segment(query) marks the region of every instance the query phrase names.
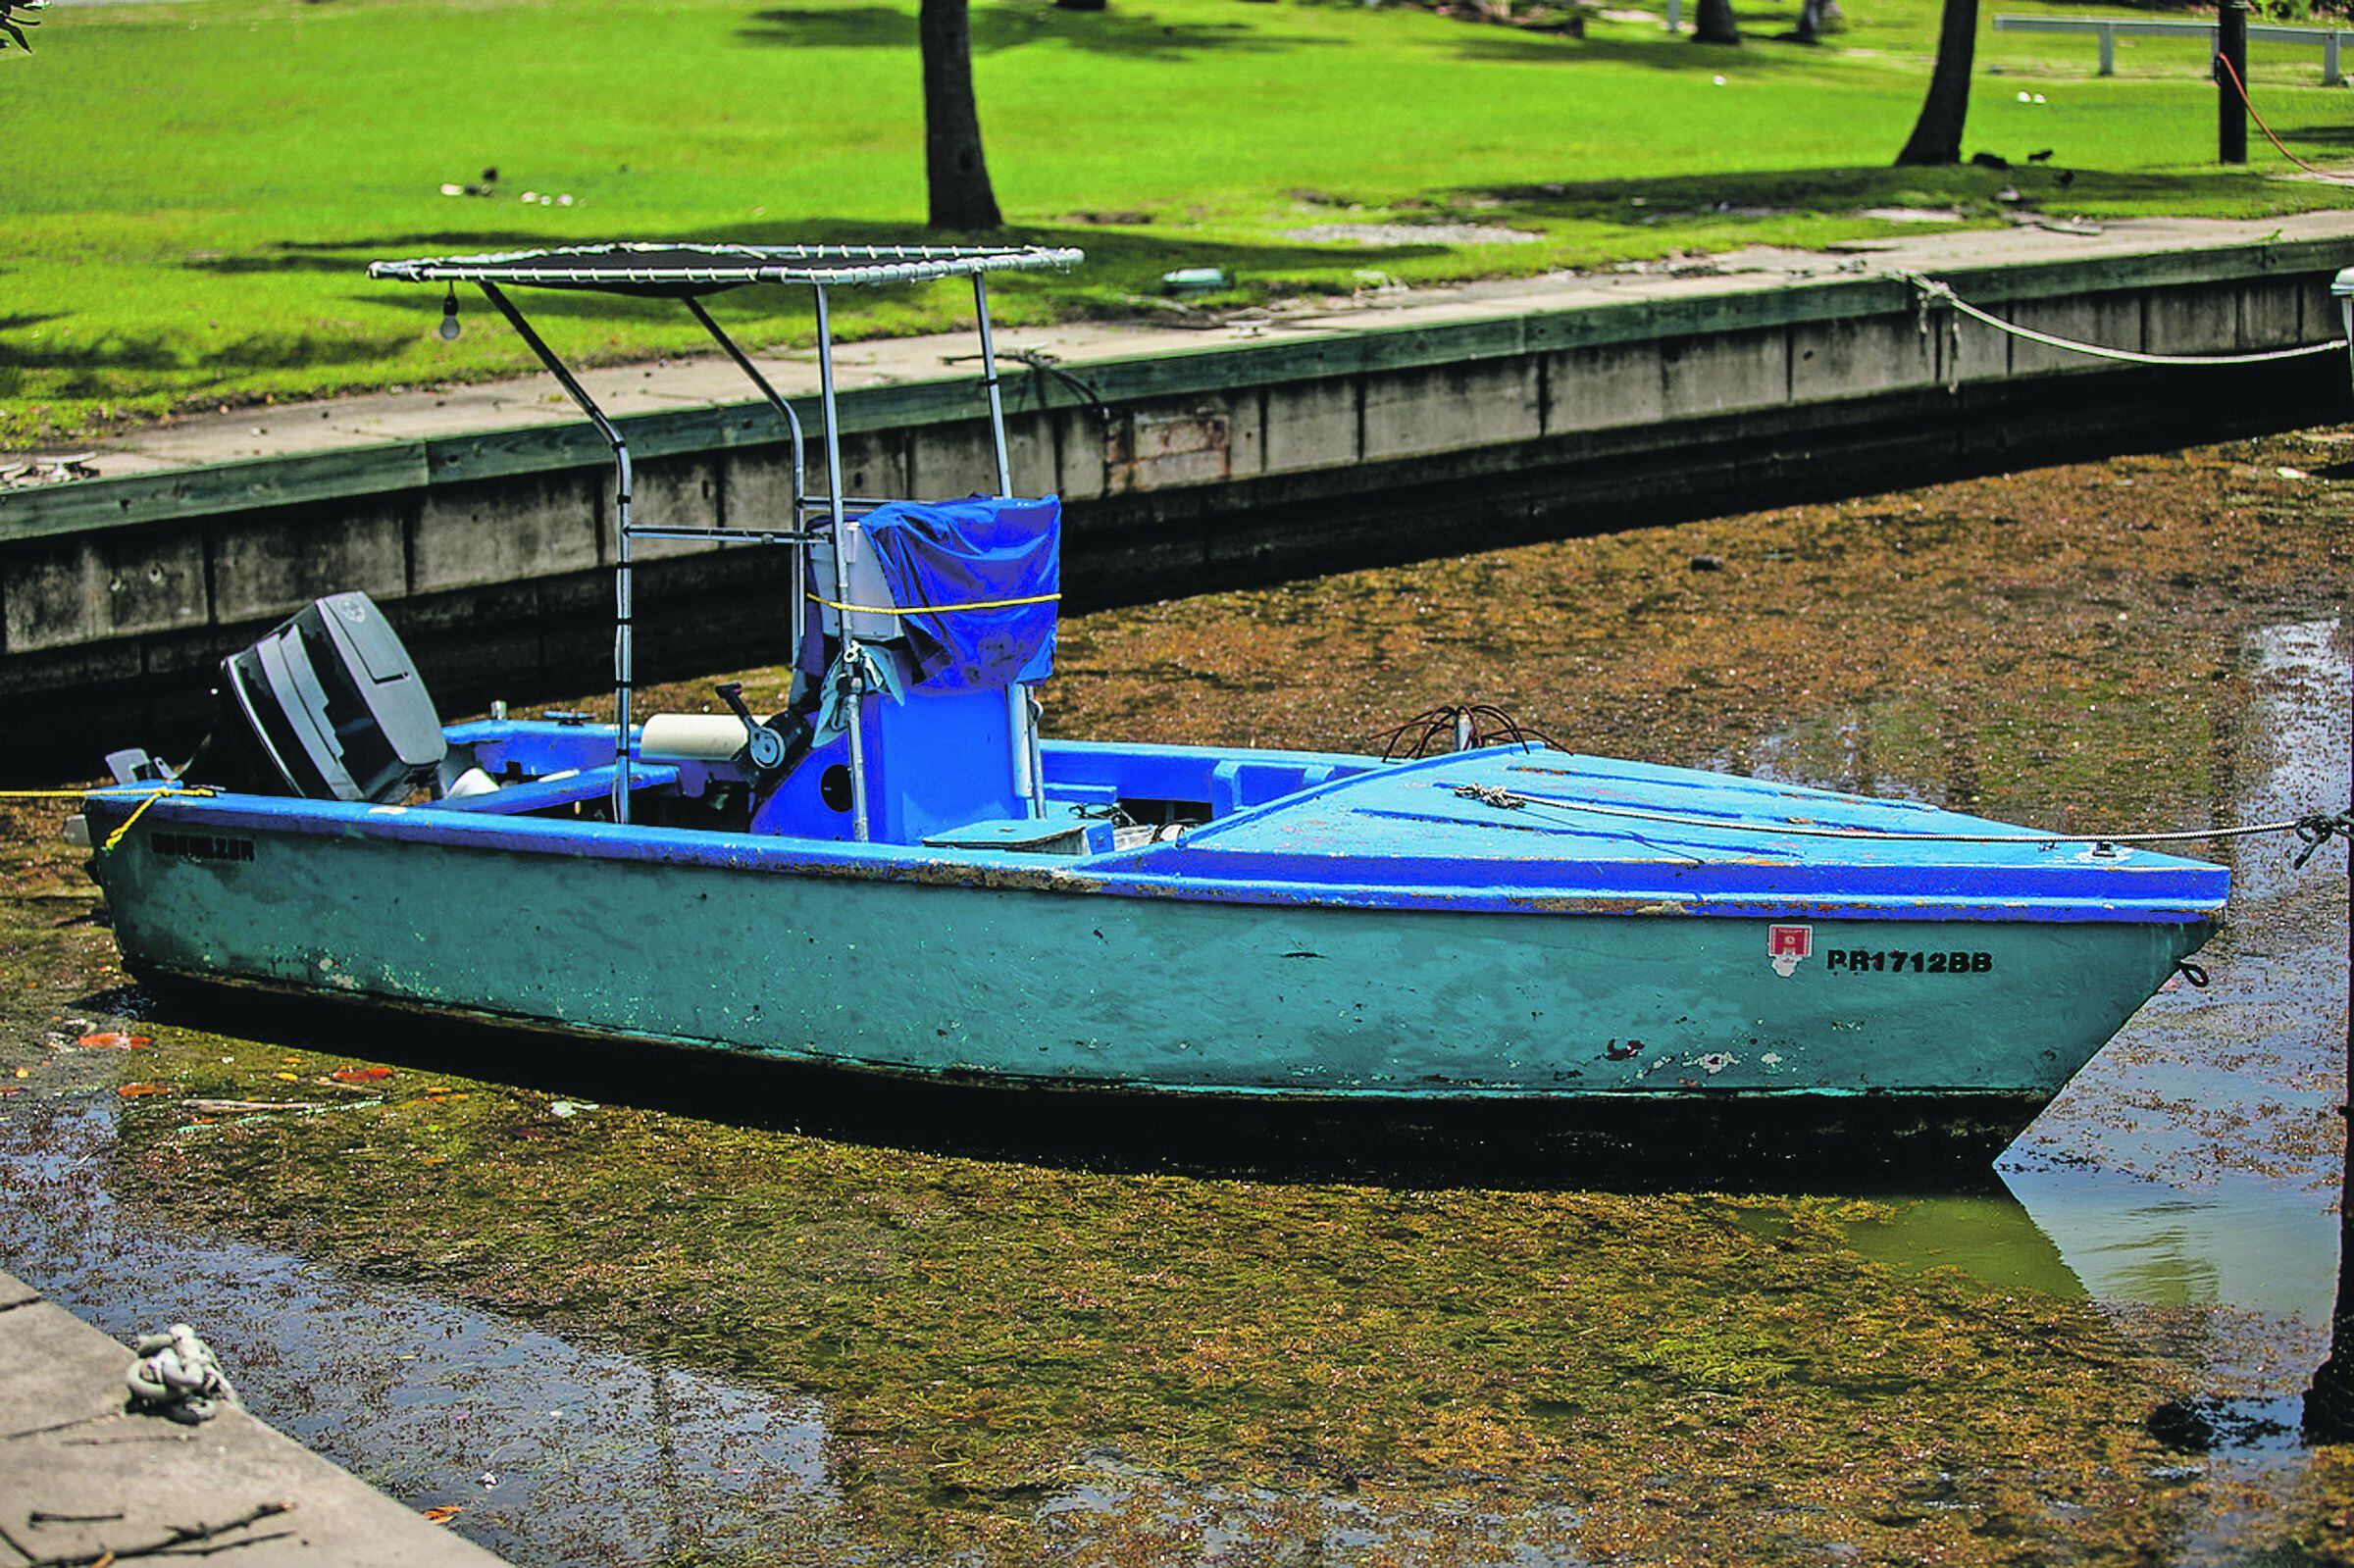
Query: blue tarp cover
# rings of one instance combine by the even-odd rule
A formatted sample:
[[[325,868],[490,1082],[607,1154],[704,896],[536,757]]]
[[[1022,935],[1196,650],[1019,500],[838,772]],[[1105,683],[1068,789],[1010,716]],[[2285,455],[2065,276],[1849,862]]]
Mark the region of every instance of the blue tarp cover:
[[[1043,681],[1051,673],[1058,607],[1049,596],[1059,593],[1059,498],[976,497],[942,503],[891,502],[866,515],[860,522],[897,605],[941,607],[901,616],[921,684],[940,689],[986,688]],[[1041,600],[988,609],[953,608],[1007,600]]]

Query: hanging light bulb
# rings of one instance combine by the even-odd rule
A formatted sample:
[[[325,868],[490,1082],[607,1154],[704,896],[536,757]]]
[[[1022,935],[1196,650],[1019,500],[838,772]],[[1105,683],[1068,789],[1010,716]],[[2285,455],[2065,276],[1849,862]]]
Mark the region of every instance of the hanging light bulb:
[[[444,302],[441,322],[438,328],[438,334],[444,341],[453,341],[459,336],[461,329],[458,319],[458,305],[453,285]]]

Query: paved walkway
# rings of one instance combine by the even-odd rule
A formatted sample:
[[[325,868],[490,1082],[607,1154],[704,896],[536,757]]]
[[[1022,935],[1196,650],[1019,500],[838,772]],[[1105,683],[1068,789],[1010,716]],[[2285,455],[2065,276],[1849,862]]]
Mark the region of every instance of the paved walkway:
[[[156,1416],[128,1414],[124,1376],[131,1360],[128,1348],[0,1272],[0,1568],[139,1560],[179,1537],[188,1543],[166,1558],[201,1550],[242,1568],[330,1563],[357,1568],[494,1568],[499,1559],[367,1486],[240,1410],[230,1407],[202,1426],[187,1428]]]
[[[2023,224],[2014,228],[1850,241],[1823,253],[1758,248],[1706,258],[1632,265],[1620,270],[1299,302],[1231,317],[1187,319],[1173,306],[1170,325],[1076,324],[999,332],[1000,348],[1043,349],[1066,364],[1203,351],[1239,343],[1294,341],[1377,329],[1434,325],[1634,300],[1770,289],[1797,280],[1910,270],[1931,273],[2003,264],[2224,247],[2278,239],[2354,238],[2354,210],[2248,221],[2175,219],[2118,221],[2086,232]],[[546,377],[455,387],[394,392],[184,419],[125,433],[96,445],[101,475],[134,474],[235,460],[325,451],[437,435],[562,423],[580,417]],[[635,365],[585,373],[581,379],[610,412],[624,414],[744,401],[754,394],[736,372],[715,355],[657,367]],[[949,360],[974,350],[969,334],[946,334],[845,345],[837,358],[843,387],[940,378],[973,369]],[[765,374],[789,396],[816,390],[814,352],[757,357]],[[485,305],[466,314],[467,330],[504,331],[508,329]]]

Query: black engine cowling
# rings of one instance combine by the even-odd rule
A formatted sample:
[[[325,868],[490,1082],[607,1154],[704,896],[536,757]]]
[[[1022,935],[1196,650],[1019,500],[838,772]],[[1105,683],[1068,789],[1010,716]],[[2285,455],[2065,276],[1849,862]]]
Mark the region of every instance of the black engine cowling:
[[[388,801],[432,778],[445,755],[445,742],[433,701],[393,629],[366,593],[353,590],[321,598],[243,650],[223,661],[212,729],[181,779],[234,791],[358,801]]]

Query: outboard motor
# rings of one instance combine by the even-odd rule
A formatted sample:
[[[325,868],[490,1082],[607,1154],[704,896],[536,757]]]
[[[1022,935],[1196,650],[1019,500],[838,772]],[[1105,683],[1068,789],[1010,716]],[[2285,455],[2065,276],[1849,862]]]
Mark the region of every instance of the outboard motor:
[[[353,801],[386,802],[433,778],[447,749],[438,717],[425,686],[388,621],[365,592],[351,591],[324,596],[223,664],[212,729],[180,779],[232,791]]]

